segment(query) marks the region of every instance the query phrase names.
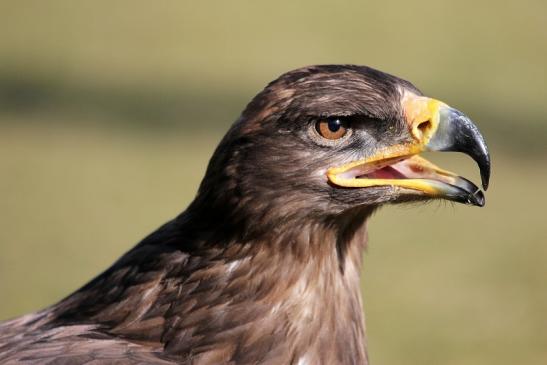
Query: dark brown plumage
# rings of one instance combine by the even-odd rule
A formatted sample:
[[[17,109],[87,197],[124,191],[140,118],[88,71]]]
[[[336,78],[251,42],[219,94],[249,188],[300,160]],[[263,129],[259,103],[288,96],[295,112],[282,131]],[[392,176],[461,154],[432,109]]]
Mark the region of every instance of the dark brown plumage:
[[[196,198],[185,212],[155,231],[90,283],[60,302],[44,310],[0,324],[0,363],[51,364],[174,364],[366,364],[365,331],[359,287],[362,253],[366,243],[366,219],[382,203],[440,198],[482,205],[485,200],[477,187],[460,177],[440,174],[416,156],[420,149],[464,151],[476,159],[484,172],[489,166],[488,154],[479,132],[459,119],[445,117],[447,106],[423,107],[422,101],[429,103],[411,83],[366,67],[333,65],[308,67],[287,73],[269,85],[253,99],[219,145],[212,158]],[[424,174],[426,185],[409,186],[418,173]],[[425,110],[434,110],[428,117],[420,119]],[[330,140],[329,132],[343,137]],[[380,183],[388,176],[394,183]]]

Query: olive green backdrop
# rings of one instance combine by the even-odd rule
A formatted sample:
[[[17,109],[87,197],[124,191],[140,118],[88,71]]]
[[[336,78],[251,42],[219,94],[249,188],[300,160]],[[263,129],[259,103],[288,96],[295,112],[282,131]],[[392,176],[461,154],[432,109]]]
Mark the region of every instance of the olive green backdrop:
[[[152,230],[184,209],[193,197],[215,145],[251,97],[278,74],[303,65],[322,63],[354,63],[372,66],[410,80],[428,94],[464,111],[479,125],[493,152],[493,173],[485,209],[442,203],[385,207],[370,222],[370,247],[366,254],[363,285],[371,359],[375,364],[547,364],[547,219],[545,214],[547,179],[547,4],[543,1],[386,1],[376,4],[363,1],[225,1],[66,1],[0,1],[0,320],[50,305],[81,286]],[[443,154],[430,156],[441,165],[478,181],[478,170],[466,156]]]

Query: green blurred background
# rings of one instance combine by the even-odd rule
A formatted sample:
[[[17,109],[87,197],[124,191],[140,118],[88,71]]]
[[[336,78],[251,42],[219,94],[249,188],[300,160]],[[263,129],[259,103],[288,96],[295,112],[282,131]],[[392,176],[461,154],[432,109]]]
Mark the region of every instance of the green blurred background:
[[[493,175],[485,209],[442,203],[384,208],[372,220],[363,282],[371,359],[376,364],[547,364],[547,223],[545,214],[547,169],[547,3],[539,1],[478,2],[474,1],[386,1],[376,4],[360,1],[193,2],[179,1],[0,1],[0,294],[0,320],[42,308],[67,295],[110,264],[146,234],[184,209],[193,197],[215,145],[252,96],[281,73],[310,63],[363,63],[410,80],[426,93],[459,108],[474,119],[488,140],[493,156]],[[444,154],[431,157],[446,167],[478,181],[477,168],[466,157]]]

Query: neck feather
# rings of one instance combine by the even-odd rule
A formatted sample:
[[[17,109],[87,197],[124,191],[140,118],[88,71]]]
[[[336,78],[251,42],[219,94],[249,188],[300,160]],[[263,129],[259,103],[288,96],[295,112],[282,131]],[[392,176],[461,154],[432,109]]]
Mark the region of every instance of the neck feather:
[[[366,243],[365,221],[371,212],[362,210],[338,217],[335,221],[303,223],[296,229],[277,230],[275,235],[256,237],[248,241],[210,242],[212,235],[196,233],[192,219],[183,216],[158,230],[125,255],[108,270],[79,291],[53,308],[55,321],[67,323],[92,322],[100,324],[101,331],[164,349],[166,355],[180,361],[187,359],[200,360],[230,359],[239,364],[256,363],[319,364],[366,364],[365,330],[360,291],[360,277],[362,253]]]

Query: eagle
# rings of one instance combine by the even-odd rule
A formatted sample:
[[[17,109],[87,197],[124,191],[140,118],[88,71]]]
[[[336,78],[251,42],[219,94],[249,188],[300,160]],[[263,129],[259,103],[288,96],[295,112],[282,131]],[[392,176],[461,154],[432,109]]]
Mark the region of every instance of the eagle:
[[[442,102],[424,95],[408,81],[365,66],[349,65],[318,65],[289,71],[270,83],[252,99],[216,148],[195,198],[183,212],[149,235],[106,270],[77,291],[48,308],[0,324],[0,364],[296,364],[368,364],[360,284],[363,251],[367,244],[367,220],[378,207],[387,204],[441,199],[483,207],[490,174],[490,157],[483,135],[466,115]],[[425,151],[457,151],[475,159],[481,174],[482,190],[469,180],[439,167],[419,155]]]

